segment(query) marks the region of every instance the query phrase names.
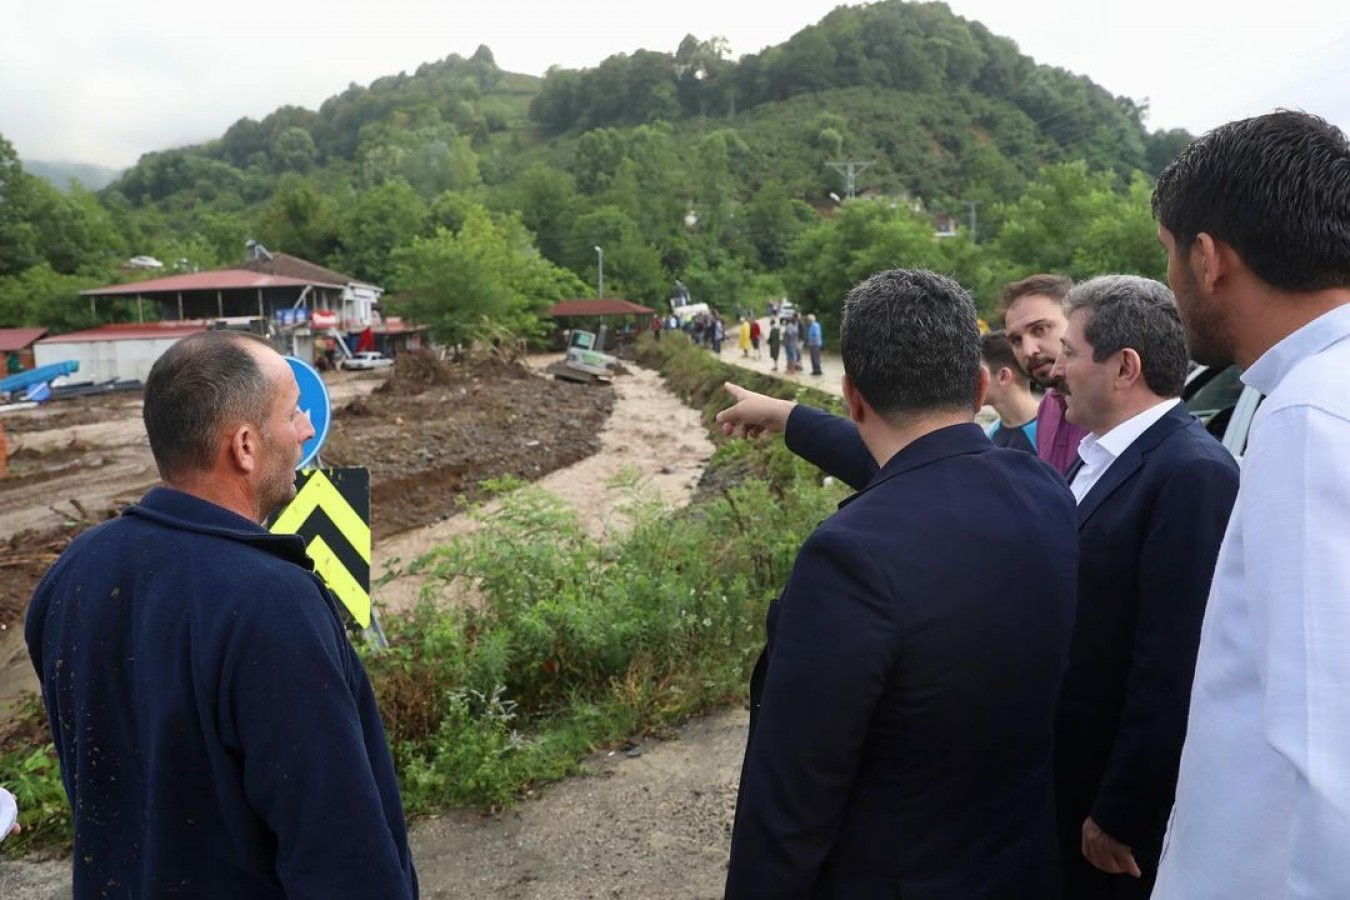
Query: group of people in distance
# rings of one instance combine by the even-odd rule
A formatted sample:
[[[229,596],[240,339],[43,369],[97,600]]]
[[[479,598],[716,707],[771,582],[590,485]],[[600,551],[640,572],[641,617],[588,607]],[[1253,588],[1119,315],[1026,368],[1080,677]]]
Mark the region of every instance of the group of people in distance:
[[[750,727],[734,824],[727,897],[1148,898],[1180,900],[1350,897],[1350,557],[1342,547],[1350,520],[1350,294],[1350,144],[1339,130],[1308,114],[1283,112],[1227,124],[1197,140],[1161,174],[1152,201],[1172,287],[1141,277],[1108,274],[1079,284],[1041,274],[1010,285],[1003,298],[1004,333],[979,338],[972,300],[956,282],[926,271],[883,271],[846,296],[840,337],[846,418],[727,385],[735,404],[718,415],[727,434],[783,432],[788,448],[857,490],[803,544],[782,595],[768,608],[768,643],[752,678]],[[1179,400],[1190,362],[1237,365],[1263,396],[1241,467]],[[992,443],[971,420],[987,396],[1001,415]],[[1038,407],[1020,380],[1023,373],[1048,388]]]
[[[766,648],[751,678],[750,724],[731,841],[728,898],[929,898],[1211,900],[1350,897],[1350,464],[1350,144],[1339,130],[1309,114],[1281,112],[1227,124],[1197,140],[1161,174],[1153,199],[1171,284],[1111,274],[1079,283],[1038,275],[1010,286],[1003,299],[1004,332],[981,340],[973,300],[954,280],[926,271],[891,270],[870,277],[846,296],[840,338],[846,418],[727,386],[736,402],[718,416],[727,434],[784,433],[788,448],[857,489],[802,545],[782,595],[768,607]],[[293,470],[312,431],[289,367],[267,343],[238,332],[210,331],[180,340],[157,361],[145,385],[144,421],[164,486],[74,541],[39,584],[25,626],[74,818],[74,897],[417,897],[418,887],[394,768],[370,683],[299,537],[270,534],[259,524],[293,496]],[[1264,395],[1241,468],[1178,400],[1190,360],[1237,364]],[[987,397],[1000,413],[992,441],[972,419]],[[1023,375],[1048,388],[1037,406]]]

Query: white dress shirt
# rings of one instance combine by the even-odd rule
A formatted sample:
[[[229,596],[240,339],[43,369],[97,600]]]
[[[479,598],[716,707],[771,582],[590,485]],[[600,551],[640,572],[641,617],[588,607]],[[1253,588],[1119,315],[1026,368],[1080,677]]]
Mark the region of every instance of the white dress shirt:
[[[1157,900],[1282,900],[1286,898],[1350,899],[1350,389],[1350,305],[1325,314],[1271,348],[1243,376],[1243,381],[1268,395],[1253,422],[1236,504],[1220,551],[1201,638],[1175,805],[1153,898]]]
[[[1079,442],[1078,455],[1083,461],[1070,486],[1077,502],[1081,502],[1119,456],[1145,432],[1175,406],[1181,402],[1179,398],[1170,398],[1155,405],[1119,424],[1100,437],[1090,433]]]

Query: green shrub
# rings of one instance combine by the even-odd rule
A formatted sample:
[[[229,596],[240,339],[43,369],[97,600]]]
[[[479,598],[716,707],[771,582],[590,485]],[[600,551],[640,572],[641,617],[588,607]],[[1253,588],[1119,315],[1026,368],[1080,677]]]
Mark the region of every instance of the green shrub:
[[[8,738],[0,746],[0,784],[15,795],[20,810],[19,821],[23,831],[8,837],[0,847],[0,856],[18,856],[31,851],[68,846],[72,838],[69,808],[60,773],[59,763],[54,746],[47,737],[46,716],[40,700],[33,694],[25,698]]]

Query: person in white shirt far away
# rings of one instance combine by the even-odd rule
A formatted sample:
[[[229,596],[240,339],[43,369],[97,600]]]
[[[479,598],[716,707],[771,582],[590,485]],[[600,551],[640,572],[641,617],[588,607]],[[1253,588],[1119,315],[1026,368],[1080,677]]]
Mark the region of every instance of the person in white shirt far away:
[[[1282,111],[1223,125],[1193,142],[1160,176],[1152,202],[1173,286],[1195,359],[1209,364],[1237,363],[1244,382],[1267,395],[1251,426],[1238,498],[1223,542],[1202,633],[1175,805],[1153,897],[1157,900],[1350,898],[1350,492],[1350,145],[1341,130],[1310,114]]]

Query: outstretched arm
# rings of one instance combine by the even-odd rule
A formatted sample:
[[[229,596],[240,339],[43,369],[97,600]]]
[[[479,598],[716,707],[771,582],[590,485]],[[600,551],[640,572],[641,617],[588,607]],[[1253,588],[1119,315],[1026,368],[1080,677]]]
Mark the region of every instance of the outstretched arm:
[[[858,491],[866,486],[879,468],[858,433],[856,426],[848,419],[785,400],[757,393],[729,382],[724,386],[736,403],[718,414],[717,419],[728,436],[752,437],[767,433],[784,433],[788,449]]]

